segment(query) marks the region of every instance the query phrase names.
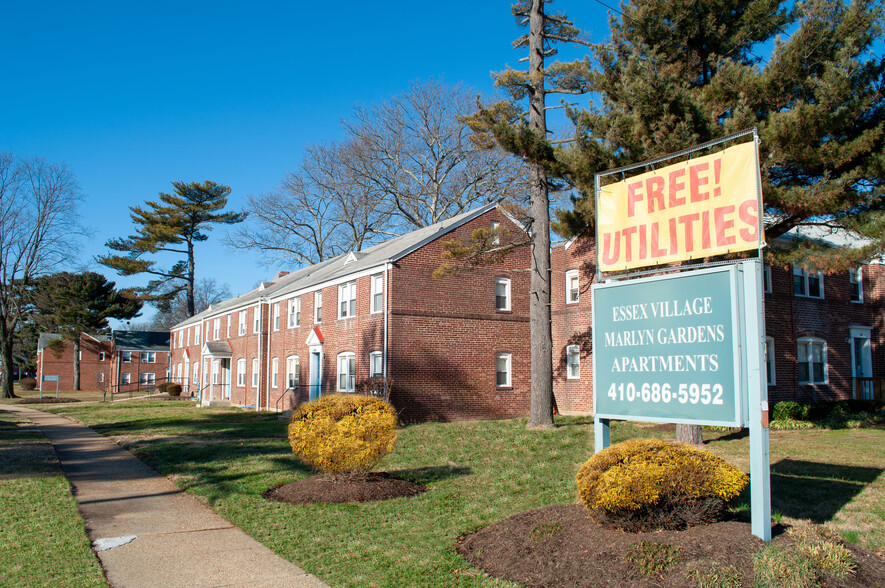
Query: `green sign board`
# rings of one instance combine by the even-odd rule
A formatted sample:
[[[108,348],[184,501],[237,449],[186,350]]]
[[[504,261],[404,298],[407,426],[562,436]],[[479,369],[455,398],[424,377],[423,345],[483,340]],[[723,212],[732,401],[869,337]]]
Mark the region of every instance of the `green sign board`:
[[[729,426],[743,426],[740,350],[740,336],[737,269],[733,265],[672,275],[593,285],[593,318],[594,406],[597,418],[652,421]]]

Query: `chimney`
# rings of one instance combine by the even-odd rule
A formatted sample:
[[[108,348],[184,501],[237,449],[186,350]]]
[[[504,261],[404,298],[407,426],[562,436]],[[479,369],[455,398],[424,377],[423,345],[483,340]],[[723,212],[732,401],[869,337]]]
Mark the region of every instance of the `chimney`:
[[[282,271],[282,270],[278,272],[275,278],[275,280],[279,279],[285,276],[289,275],[290,272],[288,271]]]

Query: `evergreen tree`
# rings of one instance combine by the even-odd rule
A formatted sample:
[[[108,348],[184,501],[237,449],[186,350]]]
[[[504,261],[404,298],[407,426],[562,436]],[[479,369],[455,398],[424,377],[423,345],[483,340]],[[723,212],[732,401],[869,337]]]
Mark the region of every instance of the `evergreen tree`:
[[[194,245],[207,239],[213,224],[236,224],[246,219],[246,213],[220,212],[226,207],[231,188],[211,181],[200,183],[172,182],[174,194],[159,193],[159,201],[146,201],[146,207],[132,206],[130,216],[136,227],[136,233],[126,238],[109,240],[105,245],[111,249],[125,254],[99,256],[98,262],[117,271],[121,275],[127,276],[145,273],[158,277],[149,282],[147,287],[139,291],[146,300],[160,301],[171,298],[183,290],[186,294],[188,317],[195,315],[195,268]],[[185,257],[168,269],[161,269],[147,256],[168,251]]]
[[[80,390],[80,337],[82,333],[94,335],[107,331],[109,318],[125,320],[137,316],[143,304],[138,300],[130,290],[115,290],[115,282],[109,282],[103,275],[92,272],[78,273],[60,272],[39,278],[36,284],[34,298],[35,304],[34,321],[45,331],[62,334],[63,341],[72,343],[74,354],[74,390]]]

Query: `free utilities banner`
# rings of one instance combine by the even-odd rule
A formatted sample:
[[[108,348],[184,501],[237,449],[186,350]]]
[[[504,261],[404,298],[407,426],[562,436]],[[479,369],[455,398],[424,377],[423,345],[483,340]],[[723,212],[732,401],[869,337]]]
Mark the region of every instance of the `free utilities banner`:
[[[669,263],[758,248],[760,240],[757,190],[759,170],[755,145],[752,141],[731,147],[723,151],[669,166],[602,187],[598,193],[597,216],[597,245],[599,270],[606,272]]]

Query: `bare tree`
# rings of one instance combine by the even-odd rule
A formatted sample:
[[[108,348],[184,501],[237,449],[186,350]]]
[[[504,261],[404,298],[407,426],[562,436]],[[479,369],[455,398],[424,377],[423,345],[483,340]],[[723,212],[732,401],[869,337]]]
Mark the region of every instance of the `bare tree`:
[[[526,201],[528,190],[527,171],[514,156],[501,149],[482,149],[471,140],[472,132],[462,120],[475,111],[475,97],[459,86],[447,86],[436,80],[412,83],[406,92],[386,102],[366,108],[357,108],[351,118],[343,121],[344,128],[361,146],[360,157],[344,162],[352,165],[352,175],[391,203],[403,232],[435,223],[480,205],[501,200]]]
[[[15,335],[28,302],[29,290],[35,278],[51,271],[69,260],[80,230],[76,210],[81,195],[77,181],[65,165],[53,164],[39,158],[23,160],[10,153],[0,153],[0,359],[2,363],[2,398],[15,397],[12,386],[13,349]]]
[[[168,331],[173,326],[189,318],[186,291],[178,290],[170,300],[157,304],[158,312],[150,323],[130,326],[131,330],[154,331]],[[208,308],[211,304],[215,304],[231,298],[232,294],[228,284],[219,285],[214,278],[201,278],[196,281],[194,292],[195,313],[199,313]]]

